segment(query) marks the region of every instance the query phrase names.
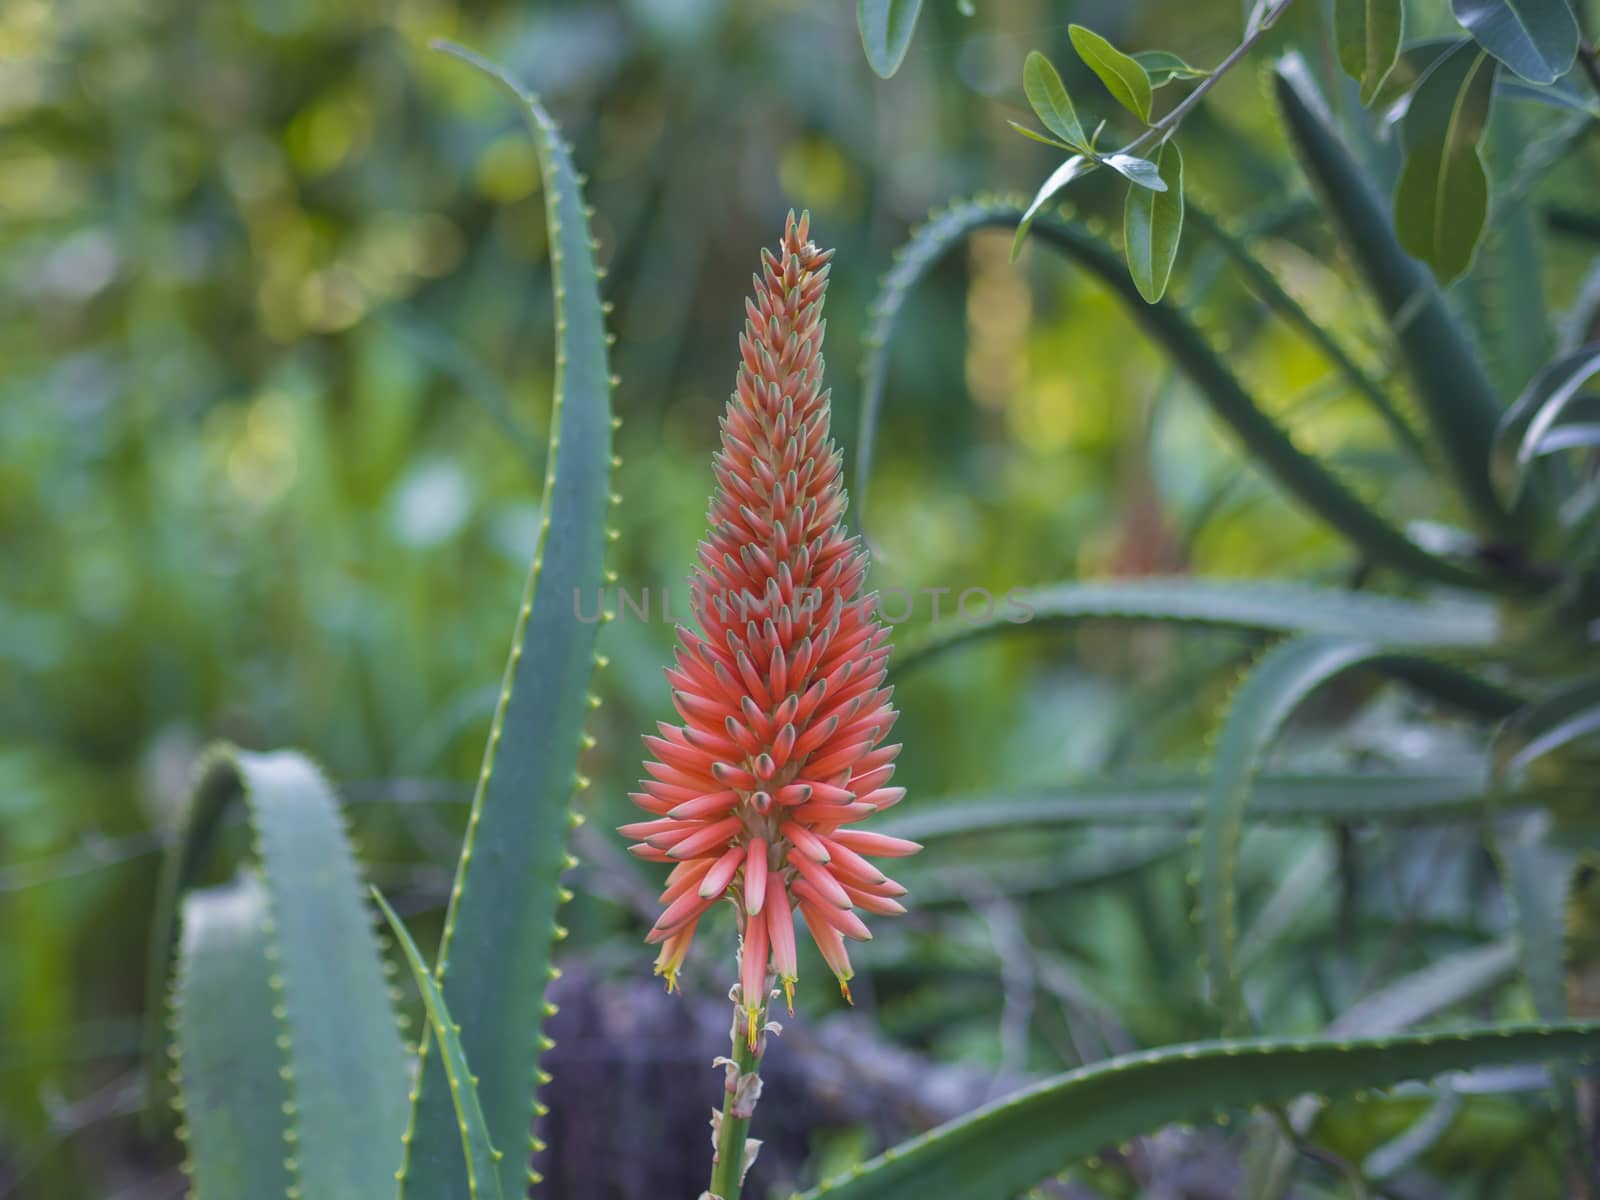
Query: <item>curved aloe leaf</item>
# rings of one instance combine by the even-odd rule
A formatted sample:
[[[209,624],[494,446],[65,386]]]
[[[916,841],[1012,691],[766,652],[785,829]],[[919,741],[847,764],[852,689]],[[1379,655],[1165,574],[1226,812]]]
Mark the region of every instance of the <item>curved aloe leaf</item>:
[[[1370,637],[1390,646],[1469,648],[1493,645],[1500,635],[1497,611],[1487,604],[1449,603],[1425,604],[1349,590],[1280,583],[1183,578],[1059,584],[1007,592],[1005,608],[980,618],[960,617],[943,621],[919,638],[907,642],[896,660],[899,675],[953,648],[984,638],[1093,619],[1175,622],[1271,633],[1324,633]]]
[[[1213,216],[1189,200],[1188,215],[1224,253],[1237,270],[1247,287],[1282,319],[1305,336],[1369,403],[1389,428],[1398,442],[1420,459],[1426,458],[1423,446],[1414,429],[1371,375],[1359,365],[1323,324],[1314,319],[1282,285],[1275,274],[1253,254],[1245,240],[1229,231]]]
[[[1033,226],[1037,236],[1103,281],[1129,309],[1143,329],[1189,377],[1217,417],[1230,428],[1249,454],[1308,510],[1342,533],[1373,561],[1432,580],[1473,587],[1487,586],[1487,577],[1473,569],[1426,552],[1356,496],[1327,466],[1298,449],[1286,431],[1268,416],[1209,345],[1192,322],[1170,298],[1147,305],[1119,259],[1095,237],[1066,221],[1040,215]],[[887,344],[905,294],[943,253],[977,228],[1012,225],[1028,210],[1015,198],[980,198],[958,204],[934,216],[916,232],[885,279],[866,340],[860,431],[854,490],[859,520],[865,521],[866,488],[885,383]]]
[[[285,1164],[291,1095],[287,1079],[288,1055],[280,1046],[270,978],[267,894],[257,877],[247,874],[231,884],[189,894],[182,903],[182,931],[173,1001],[176,1061],[185,1114],[182,1131],[189,1158],[187,1168],[197,1200],[283,1200],[295,1181]]]
[[[1454,1031],[1372,1039],[1256,1039],[1199,1043],[1122,1056],[1056,1077],[889,1150],[852,1174],[805,1193],[805,1200],[922,1200],[934,1194],[945,1200],[986,1200],[1016,1194],[1085,1157],[1160,1126],[1232,1108],[1276,1103],[1309,1092],[1341,1092],[1385,1086],[1456,1070],[1524,1060],[1589,1057],[1600,1051],[1600,1022],[1562,1022],[1545,1025],[1486,1025]]]
[[[225,813],[237,802],[247,807],[271,919],[267,930],[270,994],[285,1047],[293,1103],[291,1169],[302,1194],[336,1200],[368,1200],[391,1190],[404,1127],[409,1070],[361,882],[337,804],[324,778],[308,760],[295,753],[254,754],[223,746],[211,751],[203,764],[182,834],[165,861],[150,958],[150,976],[157,1006],[173,943],[173,914],[206,857]]]
[[[492,1144],[478,1095],[475,1078],[470,1071],[461,1043],[459,1026],[454,1024],[441,991],[404,924],[375,887],[372,893],[404,953],[423,1001],[431,1034],[441,1048],[444,1066],[453,1098],[463,1146],[469,1192],[474,1196],[501,1200],[503,1196],[497,1165],[503,1156]]]
[[[885,79],[892,77],[899,68],[908,49],[922,5],[922,0],[857,0],[858,28],[868,62],[876,74]]]
[[[607,341],[583,199],[568,148],[539,102],[502,70],[458,48],[446,47],[503,85],[526,106],[545,183],[557,329],[555,404],[546,476],[544,515],[469,821],[435,970],[449,1009],[462,1029],[462,1046],[479,1077],[478,1090],[493,1143],[504,1152],[498,1174],[506,1196],[526,1193],[531,1132],[544,1107],[536,1101],[541,1055],[549,1043],[542,1030],[553,943],[564,934],[555,917],[565,894],[559,879],[571,862],[565,843],[568,828],[579,820],[569,801],[582,782],[574,768],[583,743],[597,626],[577,619],[572,598],[602,588],[612,461]],[[444,1073],[425,1043],[400,1194],[419,1200],[442,1200],[469,1195],[459,1127]]]
[[[1331,127],[1303,62],[1292,56],[1282,62],[1274,76],[1277,95],[1291,141],[1395,334],[1430,425],[1432,438],[1443,453],[1457,488],[1483,529],[1496,537],[1513,534],[1517,524],[1502,506],[1489,480],[1490,451],[1501,408],[1481,360],[1430,274],[1402,250],[1380,200]]]
[[[1358,667],[1372,667],[1400,677],[1457,706],[1478,712],[1497,707],[1500,699],[1471,677],[1430,660],[1392,653],[1366,640],[1332,635],[1312,635],[1283,642],[1268,651],[1246,677],[1230,705],[1217,740],[1199,841],[1198,890],[1206,969],[1227,1033],[1249,1028],[1237,963],[1237,869],[1239,845],[1258,775],[1269,750],[1286,721],[1309,695],[1341,674]]]
[[[1495,482],[1505,496],[1514,500],[1524,484],[1530,464],[1542,452],[1542,444],[1578,397],[1581,387],[1600,370],[1600,343],[1589,343],[1572,353],[1561,357],[1539,372],[1505,415],[1496,433],[1493,462]]]
[[[1027,792],[926,798],[914,812],[889,814],[875,829],[919,841],[1032,828],[1197,824],[1205,811],[1210,776],[1190,774],[1164,777],[1094,778]],[[1320,774],[1281,774],[1258,777],[1252,791],[1248,816],[1255,822],[1279,824],[1370,822],[1385,825],[1404,826],[1477,819],[1490,812],[1582,795],[1581,789],[1501,793],[1485,789],[1482,771],[1445,774],[1355,772]]]

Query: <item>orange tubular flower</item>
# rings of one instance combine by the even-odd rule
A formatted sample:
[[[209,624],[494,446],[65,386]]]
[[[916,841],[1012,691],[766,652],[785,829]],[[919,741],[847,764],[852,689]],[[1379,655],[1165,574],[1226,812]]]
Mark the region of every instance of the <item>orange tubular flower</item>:
[[[661,898],[665,908],[646,940],[662,943],[656,967],[671,989],[699,919],[720,897],[732,898],[742,926],[741,986],[752,1045],[771,970],[782,982],[790,1005],[797,975],[794,914],[796,908],[848,998],[852,971],[843,939],[871,937],[855,910],[894,915],[905,892],[867,859],[904,856],[919,850],[917,843],[860,830],[857,823],[901,800],[904,789],[887,787],[900,746],[882,744],[897,718],[885,680],[889,632],[862,591],[868,555],[845,531],[841,456],[830,436],[829,393],[822,391],[822,306],[831,255],[808,241],[809,219],[790,214],[778,255],[765,250],[740,345],[742,362],[724,418],[708,526],[691,581],[698,633],[680,627],[675,666],[666,671],[683,725],[660,724],[658,737],[646,736],[648,779],[631,798],[654,818],[621,828],[637,857],[674,865]]]

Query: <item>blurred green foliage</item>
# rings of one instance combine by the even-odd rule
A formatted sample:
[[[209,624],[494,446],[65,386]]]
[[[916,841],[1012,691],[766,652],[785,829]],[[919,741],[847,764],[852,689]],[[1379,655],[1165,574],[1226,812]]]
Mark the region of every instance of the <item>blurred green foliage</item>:
[[[424,49],[438,35],[487,48],[545,95],[587,172],[618,339],[622,586],[678,589],[702,525],[717,416],[731,382],[746,277],[789,206],[810,208],[819,238],[839,248],[829,306],[836,428],[850,450],[866,310],[893,248],[933,204],[985,187],[1031,188],[1055,159],[1006,127],[1026,114],[1020,64],[1037,47],[1067,64],[1067,24],[1087,23],[1116,44],[1212,63],[1239,41],[1239,6],[1097,0],[928,6],[895,80],[873,75],[845,0],[628,0],[610,4],[12,1],[0,13],[0,946],[0,1196],[177,1195],[176,1146],[138,1138],[133,1060],[156,858],[203,740],[304,748],[343,786],[373,878],[409,916],[442,907],[467,782],[473,777],[532,540],[550,398],[549,289],[538,171],[516,113]],[[1246,467],[1106,289],[1032,251],[1010,266],[1009,233],[991,230],[938,268],[910,300],[895,344],[869,531],[878,586],[1006,589],[1069,578],[1168,572],[1341,580],[1353,566],[1341,544]],[[1095,830],[991,837],[931,850],[918,871],[931,905],[866,948],[863,995],[887,1037],[1024,1071],[1071,1064],[1104,1048],[1207,1036],[1178,830]],[[899,689],[910,799],[1050,784],[1105,767],[1193,766],[1251,643],[1236,636],[1093,626],[952,654]],[[1377,983],[1478,940],[1502,918],[1471,838],[1458,833],[1265,830],[1247,837],[1240,877],[1246,912],[1289,913],[1289,929],[1261,931],[1252,983],[1273,1028],[1319,1028]],[[1307,205],[1259,77],[1242,69],[1185,125],[1185,189],[1211,211],[1262,233],[1256,249],[1300,303],[1387,378],[1383,326]],[[1200,237],[1187,237],[1174,276],[1238,370],[1307,447],[1345,468],[1399,517],[1438,516],[1447,499],[1393,450],[1382,424],[1308,343],[1269,316]],[[643,729],[670,710],[660,675],[672,628],[623,618],[609,631],[588,803],[598,830],[624,819]],[[573,948],[620,976],[649,973],[628,893],[650,879],[599,839],[571,914]],[[1530,264],[1558,310],[1580,292],[1586,256],[1543,252],[1515,213],[1498,223],[1458,297],[1510,327],[1495,287]],[[1490,1096],[1436,1148],[1436,1157],[1501,1155],[1505,1195],[1552,1195],[1549,1148],[1519,1156],[1538,1115]],[[1462,747],[1459,727],[1389,695],[1348,726],[1330,760],[1446,761]],[[1540,141],[1516,135],[1517,105],[1499,103],[1488,135],[1496,186],[1520,180]],[[1038,1017],[1019,1036],[1004,1016],[1016,982],[997,968],[1021,940],[1037,958]],[[1321,50],[1341,115],[1360,107],[1309,4],[1272,37]],[[1596,170],[1590,147],[1534,185],[1541,204],[1583,207]],[[1392,1119],[1334,1106],[1329,1139],[1355,1157],[1395,1132]],[[1511,398],[1541,358],[1509,335],[1490,364]],[[1073,197],[1089,220],[1120,224],[1120,192],[1097,176]],[[1393,138],[1361,144],[1370,166],[1392,184],[1399,155]],[[700,962],[720,962],[730,931],[717,927]],[[1344,690],[1324,702],[1342,715],[1370,697]],[[1531,1012],[1514,989],[1488,1015]],[[1073,95],[1094,93],[1088,71],[1068,72]]]

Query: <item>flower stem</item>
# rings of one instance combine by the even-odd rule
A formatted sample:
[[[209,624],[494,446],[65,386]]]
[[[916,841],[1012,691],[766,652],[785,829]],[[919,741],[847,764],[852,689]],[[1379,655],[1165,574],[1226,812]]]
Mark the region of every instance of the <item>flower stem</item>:
[[[748,1140],[748,1131],[761,1088],[759,1070],[766,1043],[765,1021],[766,1007],[764,1002],[756,1014],[756,1038],[749,1038],[749,1016],[741,1002],[735,998],[732,1034],[732,1060],[717,1060],[727,1068],[724,1103],[717,1122],[714,1157],[709,1194],[715,1200],[739,1200],[745,1167],[747,1145],[760,1146]]]

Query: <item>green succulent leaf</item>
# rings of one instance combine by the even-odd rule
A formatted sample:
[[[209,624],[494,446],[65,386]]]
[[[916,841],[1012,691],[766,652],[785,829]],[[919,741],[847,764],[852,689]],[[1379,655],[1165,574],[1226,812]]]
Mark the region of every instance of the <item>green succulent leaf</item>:
[[[1133,283],[1122,259],[1106,249],[1100,239],[1066,220],[1039,217],[1035,207],[1034,223],[1043,241],[1104,282],[1129,309],[1142,328],[1191,379],[1201,397],[1262,467],[1305,507],[1345,535],[1371,559],[1424,578],[1470,587],[1483,587],[1488,580],[1474,568],[1428,553],[1366,504],[1321,463],[1297,448],[1291,438],[1248,392],[1170,295],[1154,305],[1146,302]],[[1014,198],[962,202],[934,218],[915,234],[886,280],[868,334],[855,488],[858,520],[865,521],[867,485],[885,382],[884,352],[905,294],[938,257],[977,228],[1011,224],[1028,211]]]
[[[1507,412],[1497,429],[1491,463],[1495,483],[1509,503],[1519,496],[1534,458],[1564,448],[1558,432],[1569,411],[1576,410],[1582,424],[1596,416],[1584,402],[1579,390],[1600,371],[1600,342],[1589,344],[1549,364],[1537,374]]]
[[[1190,80],[1206,78],[1210,75],[1210,71],[1192,66],[1176,54],[1162,50],[1150,50],[1136,53],[1132,56],[1146,72],[1152,88],[1160,88],[1175,80]]]
[[[851,1174],[806,1193],[803,1200],[892,1200],[986,1200],[1016,1194],[1102,1149],[1177,1121],[1197,1119],[1231,1107],[1274,1104],[1309,1092],[1334,1093],[1386,1086],[1457,1070],[1536,1059],[1591,1058],[1600,1048],[1600,1023],[1561,1022],[1544,1025],[1504,1024],[1373,1039],[1254,1039],[1197,1043],[1122,1056],[1067,1073],[982,1108],[890,1150]]]
[[[1124,245],[1131,276],[1146,302],[1156,303],[1165,293],[1178,250],[1184,216],[1184,200],[1182,186],[1182,156],[1176,143],[1169,141],[1157,149],[1156,164],[1166,190],[1157,192],[1142,188],[1130,188],[1126,196],[1124,218]]]
[[[904,59],[922,7],[922,0],[857,0],[858,28],[867,59],[874,72],[881,78],[888,79],[896,73]]]
[[[1171,622],[1271,633],[1319,633],[1371,637],[1391,646],[1466,648],[1493,646],[1501,634],[1495,607],[1485,603],[1449,602],[1426,604],[1350,590],[1268,582],[1207,580],[1186,577],[1056,584],[1008,592],[1004,606],[974,617],[962,616],[937,623],[928,632],[904,642],[894,659],[898,677],[947,651],[987,638],[1035,632],[1042,628],[1096,619]]]
[[[1429,265],[1444,284],[1467,271],[1483,232],[1488,210],[1488,177],[1478,149],[1492,104],[1495,61],[1474,44],[1466,43],[1441,58],[1423,79],[1412,96],[1403,125],[1407,154],[1395,197],[1396,232],[1404,249]]]
[[[1102,82],[1117,102],[1148,124],[1150,119],[1152,102],[1152,86],[1150,77],[1143,65],[1134,58],[1118,50],[1102,36],[1082,25],[1069,25],[1069,37],[1078,54]]]
[[[473,1196],[493,1200],[502,1200],[503,1192],[497,1166],[502,1156],[493,1146],[479,1098],[475,1079],[469,1067],[460,1039],[460,1029],[452,1019],[442,992],[405,925],[378,890],[373,887],[372,892],[405,956],[424,1004],[430,1031],[441,1051],[459,1125],[466,1165],[468,1189]]]
[[[294,1175],[302,1194],[336,1200],[366,1200],[391,1191],[405,1127],[409,1069],[361,881],[333,792],[312,763],[295,753],[253,754],[225,746],[212,749],[203,764],[180,838],[164,862],[149,968],[153,989],[160,989],[171,957],[174,913],[207,857],[223,817],[237,803],[247,809],[269,909],[270,996],[284,1046],[293,1101]]]
[[[1534,84],[1549,84],[1567,73],[1573,66],[1579,46],[1579,29],[1569,0],[1452,0],[1451,8],[1457,20],[1483,48],[1516,74]]]
[[[1470,339],[1428,271],[1402,250],[1390,221],[1372,187],[1332,129],[1303,60],[1288,55],[1274,73],[1277,96],[1294,147],[1392,329],[1428,419],[1430,438],[1449,468],[1452,479],[1482,529],[1494,537],[1513,537],[1529,516],[1521,509],[1508,513],[1489,479],[1490,450],[1501,414],[1500,400]]]
[[[1398,59],[1404,26],[1404,0],[1335,0],[1335,27],[1340,63],[1347,74],[1359,82],[1362,105],[1370,105]]]
[[[1222,1013],[1226,1033],[1247,1029],[1250,1024],[1237,963],[1238,850],[1257,780],[1267,755],[1287,721],[1312,693],[1354,668],[1377,668],[1466,711],[1503,713],[1516,699],[1482,694],[1479,683],[1448,666],[1413,656],[1394,653],[1363,639],[1334,635],[1309,635],[1282,642],[1264,654],[1237,691],[1224,718],[1213,757],[1206,809],[1200,830],[1198,874],[1199,916],[1212,999]]]
[[[530,1131],[543,1111],[535,1096],[546,1039],[541,1028],[563,893],[560,878],[570,862],[565,843],[584,732],[597,626],[574,619],[572,597],[602,588],[611,494],[610,380],[606,334],[584,201],[568,148],[544,108],[507,73],[459,48],[447,47],[512,92],[528,113],[544,180],[557,329],[555,400],[545,486],[544,517],[513,635],[512,648],[473,803],[435,971],[450,1011],[462,1028],[462,1047],[478,1076],[478,1091],[493,1144],[504,1152],[498,1171],[505,1195],[525,1194]],[[445,1073],[425,1041],[401,1194],[418,1200],[452,1200],[468,1195],[460,1131]]]
[[[1034,112],[1044,127],[1073,149],[1087,151],[1087,140],[1069,95],[1056,69],[1047,57],[1038,51],[1031,51],[1025,60],[1023,76],[1025,94]]]
[[[185,1108],[183,1123],[194,1195],[201,1200],[283,1200],[295,1181],[285,1162],[292,1097],[287,1077],[288,1053],[280,1048],[268,960],[270,916],[265,889],[253,874],[243,874],[235,883],[191,893],[183,898],[180,942],[174,998],[176,1056]]]

